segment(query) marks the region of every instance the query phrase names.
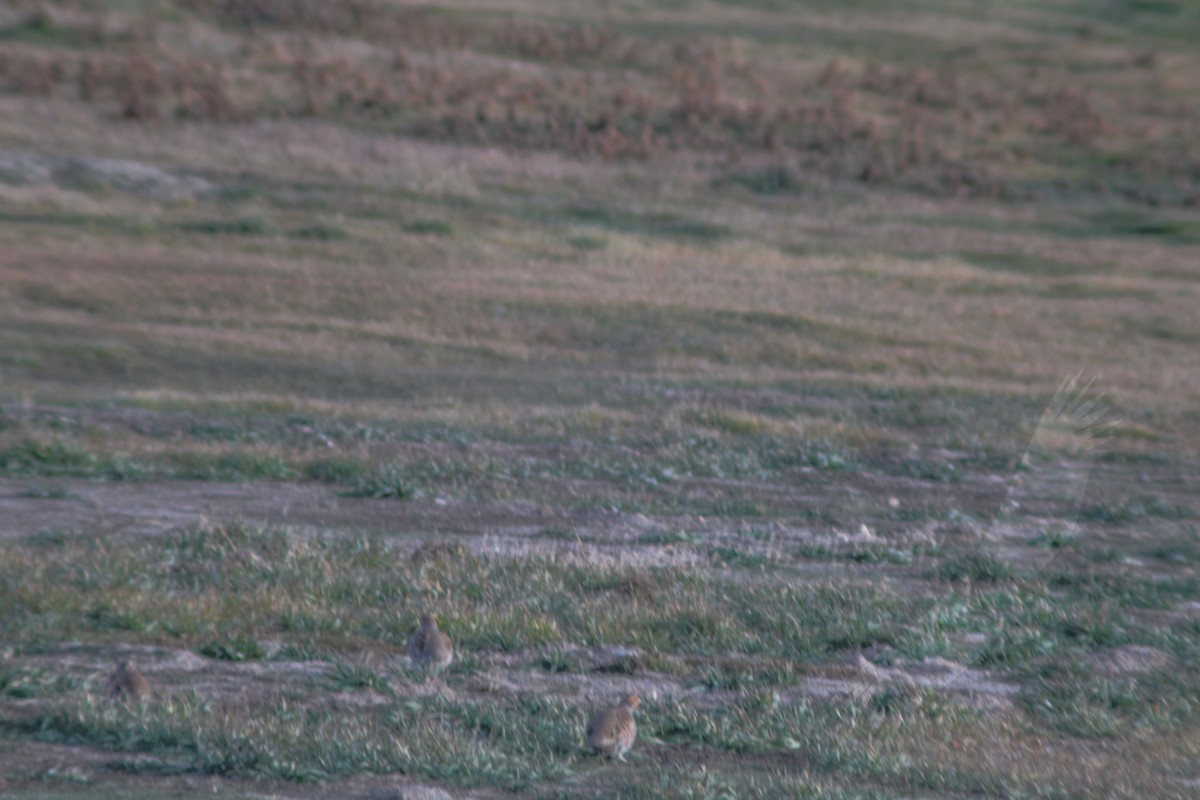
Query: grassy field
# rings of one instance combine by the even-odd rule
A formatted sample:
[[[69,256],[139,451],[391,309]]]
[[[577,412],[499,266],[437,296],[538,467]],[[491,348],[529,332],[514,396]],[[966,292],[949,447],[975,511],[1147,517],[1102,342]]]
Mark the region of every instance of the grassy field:
[[[1194,0],[617,2],[310,0],[17,1],[0,9],[0,788],[15,798],[265,797],[1004,798],[1195,797],[1200,785],[1200,8]],[[589,754],[582,734],[589,713],[637,692],[639,738],[626,764]],[[404,643],[429,608],[460,648],[453,668],[429,681],[409,667]],[[112,704],[103,689],[115,661],[134,657],[156,689],[146,706]]]

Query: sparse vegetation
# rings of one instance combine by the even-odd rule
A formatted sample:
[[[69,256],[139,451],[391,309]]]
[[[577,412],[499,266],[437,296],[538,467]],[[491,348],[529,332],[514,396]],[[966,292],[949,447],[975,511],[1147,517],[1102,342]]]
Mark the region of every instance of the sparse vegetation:
[[[525,786],[566,774],[580,754],[574,742],[583,709],[517,695],[488,700],[407,699],[403,676],[362,656],[400,652],[416,617],[404,610],[440,603],[445,626],[467,653],[541,652],[530,667],[554,675],[580,673],[579,657],[557,648],[568,643],[586,648],[639,647],[658,666],[621,672],[634,676],[662,674],[736,697],[719,712],[687,701],[649,705],[644,714],[653,737],[732,754],[777,750],[822,754],[819,769],[830,778],[847,769],[872,779],[938,786],[937,757],[892,748],[948,736],[1029,737],[1004,727],[1012,713],[977,713],[932,691],[893,686],[853,704],[778,698],[798,677],[787,664],[818,671],[847,648],[894,647],[892,661],[938,655],[1028,675],[1023,701],[1034,716],[1024,724],[1091,738],[1116,736],[1128,724],[1164,735],[1196,725],[1191,666],[1162,679],[1114,682],[1075,667],[1091,655],[1127,642],[1163,648],[1182,663],[1200,649],[1196,625],[1176,625],[1167,636],[1135,624],[1137,609],[1157,606],[1159,595],[1200,600],[1196,581],[1150,582],[1119,566],[1098,586],[1033,575],[947,594],[938,581],[904,592],[848,577],[794,584],[783,574],[749,582],[743,574],[710,577],[672,569],[641,573],[618,568],[469,556],[416,562],[378,538],[323,541],[278,531],[231,527],[117,544],[77,539],[11,547],[0,578],[4,593],[0,629],[17,651],[36,653],[40,643],[121,632],[126,642],[172,648],[193,646],[204,656],[234,665],[266,657],[260,641],[286,641],[290,654],[319,646],[355,659],[334,661],[320,686],[272,689],[264,707],[178,690],[143,712],[104,708],[77,677],[8,671],[0,685],[12,697],[52,695],[61,699],[34,718],[8,724],[7,732],[161,755],[207,773],[317,780],[350,773],[403,771],[464,785]],[[367,689],[391,700],[362,709],[322,709],[321,691],[353,692]],[[959,788],[1025,784],[1015,763],[1006,778],[965,767],[953,778]],[[429,735],[393,751],[377,743],[384,731],[415,724]],[[612,604],[612,588],[644,582],[654,603]],[[442,759],[444,753],[472,753],[470,769]],[[720,661],[731,652],[747,658],[740,667]],[[1071,765],[1039,765],[1068,778]],[[472,673],[456,671],[449,680],[462,687]],[[966,633],[996,631],[977,645]],[[878,739],[881,724],[898,739]],[[506,613],[520,597],[522,614]],[[29,595],[31,585],[56,588]],[[533,768],[548,756],[549,771]]]
[[[399,794],[438,786],[493,797],[1191,797],[1195,795],[1200,591],[1197,258],[1200,253],[1200,11],[1190,2],[996,4],[764,2],[447,6],[324,0],[17,1],[0,11],[0,772],[5,797]],[[1031,434],[1059,380],[1083,369],[1117,422],[1094,453],[1067,424]],[[598,763],[581,738],[589,713],[635,690],[640,735],[627,763]],[[433,611],[456,644],[455,664],[428,679],[409,664],[404,647],[420,613]],[[153,684],[152,702],[125,706],[105,698],[106,671],[131,657]]]

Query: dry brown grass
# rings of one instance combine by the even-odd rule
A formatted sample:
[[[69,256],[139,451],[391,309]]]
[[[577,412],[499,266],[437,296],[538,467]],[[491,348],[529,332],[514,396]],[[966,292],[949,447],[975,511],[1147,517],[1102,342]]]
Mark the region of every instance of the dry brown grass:
[[[251,202],[232,217],[269,220],[268,234],[236,237],[189,233],[187,226],[231,212],[205,207],[156,208],[136,198],[120,197],[78,239],[69,227],[24,224],[10,229],[0,259],[8,345],[40,352],[38,369],[12,367],[9,380],[79,379],[127,363],[129,388],[188,388],[188,359],[307,364],[318,394],[335,391],[344,368],[381,379],[440,362],[448,371],[492,361],[532,374],[551,364],[618,369],[708,380],[771,381],[814,376],[865,385],[969,388],[1017,395],[1051,389],[1066,372],[1085,367],[1096,371],[1122,405],[1156,410],[1157,443],[1195,441],[1181,415],[1194,402],[1195,282],[1191,246],[1105,239],[1073,245],[1065,274],[1041,273],[1038,264],[1057,264],[1064,239],[1019,212],[945,200],[915,207],[904,221],[868,202],[817,214],[795,201],[748,209],[742,195],[712,196],[703,175],[644,168],[640,179],[671,187],[671,195],[645,205],[638,186],[622,189],[623,167],[589,166],[588,183],[604,193],[604,208],[628,208],[653,218],[693,220],[726,232],[700,241],[646,227],[623,232],[624,218],[559,217],[552,225],[536,221],[567,199],[502,208],[485,184],[559,193],[548,181],[575,168],[551,156],[538,164],[494,154],[473,164],[458,149],[405,145],[390,157],[376,149],[376,165],[358,189],[377,193],[372,216],[343,222],[353,233],[346,239],[308,245],[288,234],[306,224],[310,213]],[[331,175],[364,144],[354,135],[316,139],[297,122],[233,130],[242,156],[265,167],[290,151],[292,166]],[[443,237],[409,234],[382,220],[446,216],[438,194],[390,199],[384,187],[396,180],[412,185],[454,163],[465,185],[476,187],[475,211],[449,212],[454,235]],[[93,363],[72,354],[69,342],[104,342],[110,354]],[[1012,268],[993,270],[960,254],[991,253],[1014,260]],[[163,135],[156,145],[203,162],[205,152]],[[565,240],[578,235],[601,236],[604,248],[580,254]],[[971,219],[986,212],[995,230],[955,226],[947,218]],[[920,243],[908,258],[885,253],[893,242]],[[786,252],[794,240],[821,243],[811,254]]]
[[[764,38],[773,20],[763,14],[736,17],[744,38],[639,35],[635,16],[563,24],[430,11],[365,0],[347,3],[187,0],[188,26],[79,11],[54,18],[56,27],[89,42],[86,56],[16,44],[0,60],[0,86],[29,95],[65,94],[71,89],[100,112],[135,119],[198,119],[222,122],[289,116],[351,121],[424,137],[509,147],[562,150],[580,158],[647,159],[672,151],[701,150],[739,159],[756,154],[784,154],[799,167],[842,178],[911,186],[939,193],[990,194],[1019,188],[1039,172],[1075,185],[1114,180],[1128,184],[1131,173],[1177,181],[1175,189],[1150,195],[1177,204],[1198,192],[1193,182],[1176,180],[1194,171],[1194,85],[1168,77],[1195,70],[1194,59],[1175,50],[1170,65],[1135,39],[1125,47],[1083,39],[1048,56],[1057,39],[1028,34],[1013,42],[1018,16],[992,28],[976,27],[968,44],[943,59],[888,64],[890,45],[876,26],[847,29],[843,15],[808,10],[784,19],[785,26],[829,27],[875,58],[843,57],[814,61],[804,48],[785,48]],[[1065,149],[1084,170],[1061,168]],[[933,54],[945,49],[943,33],[933,35]]]

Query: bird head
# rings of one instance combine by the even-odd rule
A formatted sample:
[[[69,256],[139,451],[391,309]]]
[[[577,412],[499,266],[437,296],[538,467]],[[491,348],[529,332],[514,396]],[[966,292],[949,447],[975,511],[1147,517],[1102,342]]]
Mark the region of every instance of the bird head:
[[[640,700],[636,694],[629,694],[624,698],[623,705],[627,707],[631,711],[637,708],[640,702]]]

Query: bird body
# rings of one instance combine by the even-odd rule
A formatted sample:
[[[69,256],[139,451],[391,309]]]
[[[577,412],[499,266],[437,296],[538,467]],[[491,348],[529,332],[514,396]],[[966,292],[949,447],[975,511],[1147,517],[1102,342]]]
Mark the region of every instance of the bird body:
[[[636,737],[637,729],[633,714],[640,701],[636,695],[630,694],[617,706],[600,711],[593,715],[587,726],[586,733],[588,744],[597,752],[607,757],[624,761],[624,754],[630,750]]]
[[[408,644],[409,655],[415,665],[434,673],[440,672],[452,663],[454,655],[453,645],[448,635],[439,629],[436,621],[429,613],[421,616],[421,628],[410,637]]]
[[[117,700],[143,702],[149,699],[151,692],[149,681],[128,659],[119,662],[116,669],[109,679],[108,686],[110,696]]]

